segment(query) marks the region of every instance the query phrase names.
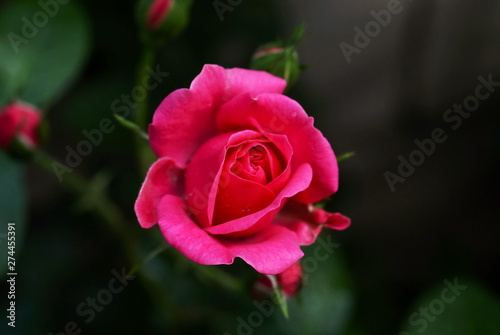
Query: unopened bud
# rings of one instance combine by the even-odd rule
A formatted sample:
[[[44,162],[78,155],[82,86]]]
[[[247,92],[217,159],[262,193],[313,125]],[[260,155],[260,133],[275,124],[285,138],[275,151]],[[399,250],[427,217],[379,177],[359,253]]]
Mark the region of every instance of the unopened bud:
[[[290,298],[294,296],[301,289],[303,282],[303,273],[302,268],[299,262],[297,262],[283,272],[276,275],[276,279],[278,284],[281,291],[285,297]],[[253,289],[253,293],[259,298],[264,298],[272,294],[273,289],[272,284],[270,280],[267,276],[261,276],[256,282]]]
[[[296,29],[291,38],[287,41],[278,41],[264,45],[257,50],[252,58],[251,67],[253,69],[266,71],[287,81],[287,88],[290,88],[297,80],[301,70],[301,65],[299,62],[297,49],[302,40],[305,29],[303,25],[299,25]]]
[[[300,66],[296,50],[292,47],[282,47],[270,44],[260,48],[257,50],[252,59],[251,66],[252,69],[265,71],[282,78],[286,80],[289,88],[295,83],[300,73]]]
[[[15,102],[0,109],[0,148],[5,149],[9,149],[13,144],[16,139],[28,148],[36,148],[39,144],[39,140],[38,131],[41,119],[41,114],[35,107],[23,102]]]
[[[166,38],[174,36],[178,34],[184,30],[189,20],[189,11],[193,0],[143,0],[139,2],[138,12],[139,21],[144,39],[146,43],[161,44]]]

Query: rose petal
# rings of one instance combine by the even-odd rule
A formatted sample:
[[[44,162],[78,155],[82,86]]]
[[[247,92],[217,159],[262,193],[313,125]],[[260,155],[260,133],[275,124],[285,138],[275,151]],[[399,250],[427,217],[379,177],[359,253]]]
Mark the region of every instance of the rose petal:
[[[315,208],[312,213],[315,221],[322,224],[326,227],[331,229],[342,230],[346,229],[350,226],[351,222],[350,218],[347,217],[339,213],[330,213],[324,210],[319,208]]]
[[[170,244],[194,262],[204,265],[231,264],[234,259],[225,247],[216,239],[208,234],[193,221],[187,214],[185,201],[176,196],[166,195],[162,199],[159,205],[159,227],[166,240]]]
[[[261,132],[265,139],[259,140],[248,140],[240,151],[236,151],[226,157],[225,164],[231,163],[233,158],[245,152],[244,148],[252,147],[257,144],[261,147],[268,157],[266,157],[268,166],[264,165],[260,166],[268,171],[261,170],[263,175],[261,181],[256,173],[254,178],[251,175],[251,171],[244,171],[245,165],[237,163],[231,168],[231,171],[245,179],[259,181],[259,180],[275,193],[279,193],[288,181],[291,174],[291,162],[293,151],[291,146],[286,137],[287,136]],[[262,182],[264,178],[268,179],[268,176],[270,180],[266,183]]]
[[[219,184],[228,184],[227,180],[221,180],[221,176],[224,165],[225,154],[228,146],[250,139],[256,138],[261,135],[254,131],[248,130],[235,133],[229,133],[216,136],[205,143],[195,154],[187,169],[186,176],[186,185],[187,201],[191,211],[195,216],[200,225],[207,227],[212,225],[215,203]]]
[[[272,179],[269,159],[273,158],[268,156],[275,154],[269,152],[266,147],[271,143],[263,140],[255,139],[246,141],[242,144],[233,146],[227,150],[226,158],[224,164],[224,170],[229,171],[243,179],[253,181],[262,185],[267,185],[268,179]]]
[[[262,274],[276,274],[282,272],[303,256],[303,252],[300,249],[296,235],[292,232],[283,227],[271,226],[259,233],[250,237],[236,240],[226,239],[217,239],[211,236],[190,219],[187,214],[184,201],[176,196],[168,195],[163,197],[159,205],[159,226],[162,233],[168,242],[188,258],[197,263],[205,265],[232,264],[235,257],[240,257]]]
[[[284,227],[274,226],[268,226],[259,233],[247,238],[237,240],[227,239],[220,240],[227,247],[230,253],[235,257],[239,257],[256,269],[259,273],[268,274],[277,274],[284,271],[297,261],[304,255],[299,246],[299,242],[296,235]]]
[[[222,224],[229,221],[243,217],[261,210],[269,205],[277,195],[264,185],[257,183],[253,181],[245,180],[240,177],[228,172],[224,171],[221,180],[224,179],[225,183],[219,185],[214,209],[212,225]]]
[[[299,203],[293,201],[289,201],[279,214],[275,217],[273,224],[286,227],[296,233],[300,241],[300,245],[308,245],[313,244],[323,227],[338,230],[344,230],[350,226],[351,220],[347,217],[339,213],[330,213],[322,209]],[[312,211],[308,209],[312,207]]]
[[[272,75],[267,72],[237,68],[227,69],[217,65],[209,64],[204,66],[201,72],[191,83],[190,89],[205,97],[204,100],[209,100],[217,102],[220,104],[224,103],[238,95],[248,93],[253,96],[263,93],[282,93],[286,85],[286,80]]]
[[[148,131],[150,139],[150,143],[153,150],[158,157],[171,157],[178,165],[186,165],[190,158],[200,145],[217,133],[214,125],[214,121],[216,109],[213,109],[212,102],[188,89],[180,89],[175,91],[166,97],[157,109],[153,117],[153,123],[149,125]]]
[[[161,158],[150,167],[135,204],[135,211],[140,225],[144,228],[149,228],[158,222],[157,211],[158,204],[163,196],[168,194],[179,195],[183,193],[184,177],[184,169],[180,168],[170,158]]]
[[[302,164],[295,172],[288,183],[269,206],[257,212],[222,224],[205,228],[206,231],[217,235],[221,234],[224,235],[231,234],[231,236],[240,236],[255,232],[255,230],[259,229],[268,224],[275,214],[284,204],[286,199],[291,197],[309,186],[312,176],[312,168],[307,164]],[[273,215],[268,215],[270,213]]]
[[[275,176],[273,180],[266,185],[270,189],[277,193],[281,191],[288,181],[290,177],[292,169],[292,165],[293,149],[286,136],[282,135],[269,133],[259,129],[261,133],[273,142],[280,151],[286,161],[286,166],[283,172],[277,176]],[[274,176],[277,172],[276,170],[277,166],[282,164],[275,164],[275,162],[271,161]]]
[[[227,70],[217,65],[205,65],[202,71],[193,81],[189,89],[178,89],[166,97],[154,113],[153,121],[149,128],[150,143],[157,156],[161,157],[170,156],[178,165],[185,165],[197,149],[206,141],[216,134],[215,117],[220,105],[239,94],[248,93],[254,96],[264,92],[281,93],[286,85],[285,81],[262,71],[254,71],[235,68]]]
[[[285,96],[278,94],[269,94],[265,93],[254,97],[247,94],[238,96],[222,106],[217,116],[217,126],[220,132],[236,131],[243,129],[255,129],[261,127],[264,131],[286,135],[293,149],[293,166],[296,167],[304,163],[309,163],[313,170],[313,179],[310,186],[304,191],[294,197],[296,201],[304,203],[314,203],[336,192],[338,185],[338,169],[336,159],[329,143],[320,132],[313,125],[313,119],[309,117],[297,102]]]
[[[252,97],[262,93],[277,93],[281,94],[284,90],[286,86],[286,81],[267,72],[237,68],[227,69],[227,83],[225,95],[223,102],[225,102],[240,94],[249,93]]]
[[[281,226],[283,226],[294,232],[297,236],[299,240],[300,245],[309,245],[313,244],[321,232],[323,227],[320,225],[315,224],[304,221],[281,221],[281,218],[277,218],[273,221],[273,225],[275,224]]]
[[[191,212],[196,218],[198,223],[203,226],[210,226],[212,223],[213,213],[217,189],[223,164],[225,153],[224,149],[228,142],[231,134],[226,134],[217,136],[206,142],[197,152],[188,166],[186,173],[186,188],[187,202]]]

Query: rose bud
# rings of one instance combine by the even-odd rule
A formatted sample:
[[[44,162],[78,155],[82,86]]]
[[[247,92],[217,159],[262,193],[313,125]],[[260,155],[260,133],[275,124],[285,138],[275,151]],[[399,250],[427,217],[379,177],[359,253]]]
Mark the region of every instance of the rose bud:
[[[8,150],[17,142],[27,149],[31,150],[39,145],[39,140],[38,131],[41,119],[41,114],[35,107],[22,102],[15,102],[0,109],[0,148]]]
[[[276,275],[277,282],[283,294],[286,298],[290,298],[294,296],[299,291],[302,286],[303,282],[303,273],[302,268],[299,262],[297,262],[283,272]],[[272,284],[270,279],[265,276],[261,276],[257,281],[254,287],[254,293],[259,297],[263,298],[272,294],[273,290]],[[265,296],[261,297],[263,293]]]
[[[274,75],[286,79],[288,89],[297,81],[301,68],[298,57],[297,49],[302,40],[305,29],[304,25],[299,25],[294,32],[288,41],[278,41],[267,44],[261,47],[257,50],[252,58],[251,69],[266,71]]]
[[[147,24],[150,29],[154,29],[164,20],[171,8],[173,1],[171,0],[155,0],[151,6],[149,10],[148,15]]]
[[[193,0],[144,0],[139,3],[139,7],[138,11],[140,24],[143,28],[143,37],[147,43],[152,42],[158,44],[160,44],[168,37],[174,36],[180,33],[187,25],[189,18],[189,11]]]
[[[339,213],[317,212],[312,205],[337,192],[338,186],[338,168],[336,158],[328,141],[314,125],[313,120],[297,102],[282,94],[287,81],[263,71],[256,71],[237,68],[225,69],[216,65],[205,65],[202,71],[192,82],[190,88],[177,90],[168,95],[156,110],[148,129],[150,144],[158,159],[149,169],[135,205],[135,212],[142,228],[149,228],[157,224],[166,241],[193,261],[204,265],[231,264],[237,256],[263,274],[278,274],[288,269],[304,255],[299,246],[312,244],[322,228],[345,229],[351,221]]]
[[[289,88],[295,83],[300,73],[300,66],[297,53],[294,47],[282,47],[272,44],[259,48],[254,55],[251,62],[251,68],[257,70],[263,70],[286,80]]]

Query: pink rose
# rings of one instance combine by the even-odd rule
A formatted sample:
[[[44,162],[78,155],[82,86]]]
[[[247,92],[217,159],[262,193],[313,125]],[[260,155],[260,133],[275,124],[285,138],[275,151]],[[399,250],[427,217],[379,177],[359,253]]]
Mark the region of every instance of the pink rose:
[[[346,217],[311,208],[313,204],[336,192],[338,185],[338,170],[335,156],[329,143],[313,125],[313,121],[297,102],[282,94],[287,82],[265,72],[235,68],[227,69],[214,65],[206,65],[188,89],[179,89],[168,95],[155,112],[149,132],[151,146],[159,158],[150,169],[134,207],[142,228],[148,228],[158,223],[161,231],[168,242],[191,260],[204,265],[231,264],[236,256],[241,258],[261,273],[272,274],[283,272],[304,255],[299,246],[313,243],[323,226],[338,229],[345,229],[351,221]]]
[[[33,148],[38,145],[38,135],[37,133],[41,118],[40,113],[33,106],[20,102],[15,102],[0,109],[0,148],[8,149],[16,136],[20,140],[27,146]]]

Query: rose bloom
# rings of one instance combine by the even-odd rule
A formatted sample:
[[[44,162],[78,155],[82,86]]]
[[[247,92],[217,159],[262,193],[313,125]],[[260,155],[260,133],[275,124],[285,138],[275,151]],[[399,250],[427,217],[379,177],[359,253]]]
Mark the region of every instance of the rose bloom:
[[[300,246],[313,243],[323,226],[336,229],[346,229],[351,221],[339,213],[332,214],[311,205],[338,191],[338,169],[336,159],[331,146],[298,103],[282,94],[286,84],[284,80],[264,72],[236,68],[226,69],[216,65],[206,65],[188,89],[179,89],[168,95],[155,112],[149,128],[150,142],[153,150],[159,158],[150,168],[135,205],[135,209],[140,225],[147,229],[157,223],[166,240],[192,261],[206,265],[231,264],[238,256],[261,273],[272,274],[283,272],[303,256]]]
[[[16,136],[21,141],[28,147],[33,148],[37,146],[39,141],[38,136],[38,128],[42,117],[36,108],[28,104],[21,102],[14,102],[0,109],[0,148],[6,149],[9,148]]]

